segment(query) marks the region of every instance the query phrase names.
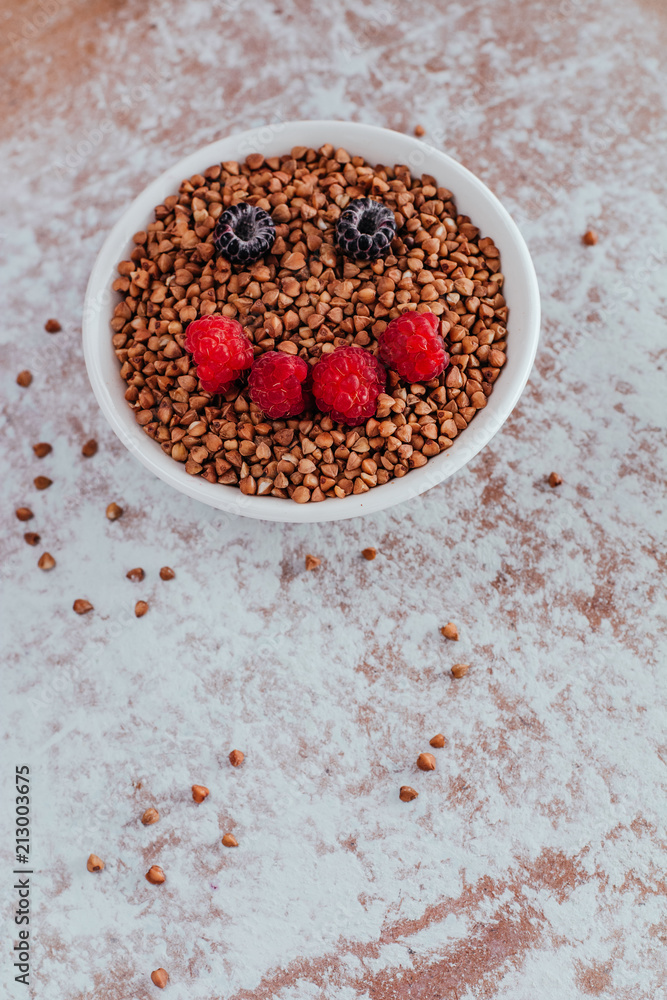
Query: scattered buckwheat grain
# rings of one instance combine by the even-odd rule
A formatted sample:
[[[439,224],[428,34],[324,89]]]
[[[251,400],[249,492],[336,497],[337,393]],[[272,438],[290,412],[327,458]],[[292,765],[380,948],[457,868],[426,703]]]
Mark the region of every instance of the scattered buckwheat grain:
[[[194,801],[199,804],[209,795],[209,790],[207,787],[199,785],[192,785],[192,796]]]
[[[159,968],[151,973],[151,980],[155,986],[162,989],[166,986],[169,980],[169,975],[163,968]]]
[[[436,766],[435,757],[429,753],[421,753],[417,760],[417,765],[420,770],[427,771],[435,770]]]
[[[165,882],[166,878],[162,868],[154,864],[145,875],[146,880],[153,884],[161,884]]]
[[[450,622],[448,623],[440,629],[442,635],[449,640],[455,641],[459,641],[459,635],[457,627],[455,624]]]

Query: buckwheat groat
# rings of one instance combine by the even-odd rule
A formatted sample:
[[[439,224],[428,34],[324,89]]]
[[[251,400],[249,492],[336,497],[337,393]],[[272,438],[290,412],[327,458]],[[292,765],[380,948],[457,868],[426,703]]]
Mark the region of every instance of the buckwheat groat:
[[[146,433],[189,473],[219,484],[237,486],[248,496],[275,496],[305,503],[362,493],[408,473],[449,448],[485,404],[505,362],[507,310],[498,248],[456,209],[453,194],[428,175],[413,177],[406,166],[368,165],[362,158],[328,145],[318,150],[298,147],[281,157],[249,156],[245,163],[225,162],[183,181],[178,191],[155,208],[155,220],[135,235],[131,259],[120,262],[113,287],[119,296],[111,326],[128,402]],[[267,362],[254,377],[254,361],[270,352],[295,360],[291,367]],[[356,355],[333,354],[340,348],[360,350],[374,365],[358,364]],[[391,326],[408,312],[413,324]],[[196,330],[193,321],[215,320]]]

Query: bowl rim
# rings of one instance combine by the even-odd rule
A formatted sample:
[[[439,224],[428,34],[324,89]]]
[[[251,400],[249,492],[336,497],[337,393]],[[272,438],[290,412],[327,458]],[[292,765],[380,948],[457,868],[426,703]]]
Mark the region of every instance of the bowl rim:
[[[539,341],[540,319],[540,295],[534,266],[521,232],[499,199],[476,175],[447,154],[411,136],[377,126],[337,120],[303,120],[270,124],[231,134],[199,148],[178,160],[142,189],[120,216],[99,250],[89,278],[84,301],[82,328],[83,349],[89,380],[101,410],[119,439],[146,468],[178,491],[221,511],[262,520],[299,523],[329,522],[378,512],[417,496],[454,475],[485,447],[505,422],[519,400],[531,372]],[[431,458],[426,465],[363,494],[299,505],[288,499],[244,495],[237,487],[226,487],[189,474],[144,433],[124,399],[122,409],[113,398],[121,383],[116,358],[111,372],[103,354],[110,349],[109,312],[113,304],[111,285],[118,261],[122,259],[133,234],[145,225],[155,205],[177,189],[182,179],[225,159],[240,159],[259,148],[266,156],[281,155],[268,147],[282,146],[284,152],[296,145],[320,146],[327,142],[353,150],[356,139],[367,146],[374,139],[386,142],[388,137],[397,148],[393,163],[402,162],[437,176],[437,165],[447,168],[447,185],[458,199],[454,178],[476,193],[494,214],[504,239],[498,245],[504,259],[511,253],[523,286],[527,349],[523,351],[512,379],[508,370],[503,372],[503,399],[490,397],[490,402],[449,450]],[[327,135],[320,142],[317,133]],[[238,151],[230,154],[230,145]]]

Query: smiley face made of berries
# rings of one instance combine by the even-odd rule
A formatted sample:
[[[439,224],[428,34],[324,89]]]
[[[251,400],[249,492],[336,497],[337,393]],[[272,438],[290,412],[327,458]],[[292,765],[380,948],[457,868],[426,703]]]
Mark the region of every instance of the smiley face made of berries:
[[[300,357],[270,350],[255,359],[252,345],[238,321],[222,316],[208,316],[192,321],[187,328],[185,348],[193,357],[202,388],[213,393],[226,393],[243,373],[249,369],[248,394],[270,419],[281,419],[300,415],[313,397],[318,408],[340,423],[357,426],[375,414],[378,397],[386,386],[386,365],[408,382],[430,381],[440,375],[450,362],[435,313],[407,311],[390,322],[378,339],[379,358],[360,347],[343,345],[324,355],[312,367]],[[374,260],[387,255],[397,228],[392,211],[381,203],[365,197],[351,201],[340,215],[336,228],[336,240],[343,253],[354,260]],[[241,202],[222,212],[213,235],[217,252],[234,264],[248,266],[270,252],[275,238],[275,226],[270,216],[261,208]]]

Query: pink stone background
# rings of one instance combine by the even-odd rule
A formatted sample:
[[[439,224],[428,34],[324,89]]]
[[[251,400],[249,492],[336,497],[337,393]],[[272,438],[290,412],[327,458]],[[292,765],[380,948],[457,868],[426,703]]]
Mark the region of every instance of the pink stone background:
[[[655,1000],[667,996],[665,881],[664,500],[664,350],[667,237],[665,150],[667,10],[659,0],[378,2],[95,0],[4,1],[1,11],[3,212],[0,227],[3,286],[3,667],[2,870],[11,866],[13,764],[29,762],[34,776],[33,996],[41,1000],[144,1000],[157,994],[148,974],[163,965],[172,977],[164,995],[182,1000]],[[416,501],[374,517],[318,527],[249,522],[210,510],[172,492],[135,462],[104,424],[88,385],[80,345],[81,302],[93,259],[111,225],[148,180],[193,148],[249,126],[307,117],[354,119],[407,131],[423,123],[426,141],[458,158],[498,193],[518,221],[533,253],[543,294],[544,323],[538,362],[521,402],[500,434],[464,471]],[[413,762],[438,730],[448,737],[434,773],[421,774]],[[22,997],[3,947],[3,990]],[[167,883],[151,887],[142,876],[153,862],[165,868]],[[212,795],[198,808],[188,795],[192,782],[207,784]],[[451,619],[460,625],[460,643],[446,643],[438,628]],[[10,876],[3,877],[3,926],[11,927]],[[159,824],[144,829],[138,819],[149,804],[163,814]],[[96,611],[80,619],[70,608],[77,597],[91,599]],[[455,683],[447,671],[456,660],[473,664],[466,678]],[[94,435],[101,445],[95,459],[80,457],[81,444]],[[107,861],[100,876],[85,871],[91,850]],[[44,549],[58,561],[49,575],[35,568]],[[413,804],[397,800],[403,782],[420,790]],[[39,462],[30,446],[45,439],[55,450]],[[113,525],[103,515],[112,500],[126,509]],[[12,515],[24,503],[36,513],[24,527]],[[37,550],[21,540],[26,527],[43,535]],[[319,571],[303,571],[308,551],[323,558]],[[23,367],[35,374],[27,391],[14,383]],[[55,480],[43,494],[31,485],[38,473]],[[241,846],[226,851],[219,837],[231,829]],[[233,746],[247,754],[238,770],[226,758]],[[579,236],[593,226],[599,245],[584,248]],[[142,585],[124,578],[138,564],[147,572]],[[64,325],[54,337],[42,330],[51,315]],[[566,481],[555,491],[544,482],[553,469]],[[132,612],[139,598],[151,604],[141,621]],[[168,584],[156,575],[165,563],[177,572]],[[370,544],[379,552],[371,564],[359,555]]]

